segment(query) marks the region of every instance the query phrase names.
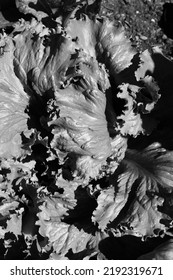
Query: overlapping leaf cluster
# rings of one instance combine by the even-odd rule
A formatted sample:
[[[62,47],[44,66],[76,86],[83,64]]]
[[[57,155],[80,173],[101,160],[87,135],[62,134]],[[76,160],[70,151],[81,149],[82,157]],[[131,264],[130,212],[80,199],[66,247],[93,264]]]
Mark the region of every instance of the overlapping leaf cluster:
[[[132,49],[130,42],[126,37],[123,29],[115,29],[114,23],[105,18],[100,18],[94,10],[98,1],[69,1],[62,3],[44,5],[44,1],[19,1],[15,2],[20,11],[32,15],[30,20],[21,19],[13,25],[13,31],[8,35],[2,32],[0,44],[3,51],[0,60],[0,153],[1,161],[0,178],[1,182],[0,189],[0,236],[2,243],[4,257],[8,258],[15,242],[23,242],[23,258],[41,258],[66,259],[103,258],[99,243],[113,234],[115,239],[125,235],[138,236],[144,240],[149,237],[172,235],[173,166],[171,110],[172,98],[167,86],[172,76],[172,62],[166,59],[156,48],[151,55],[147,50],[141,54]],[[42,7],[40,13],[29,6],[30,2]],[[165,68],[164,75],[160,74],[160,60]],[[168,133],[171,139],[167,139]]]

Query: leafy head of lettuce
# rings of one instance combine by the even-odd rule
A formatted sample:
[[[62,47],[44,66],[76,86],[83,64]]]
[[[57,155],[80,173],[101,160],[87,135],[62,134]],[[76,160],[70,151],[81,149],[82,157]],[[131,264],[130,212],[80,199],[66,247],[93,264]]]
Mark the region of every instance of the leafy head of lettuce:
[[[101,258],[99,242],[112,235],[116,238],[126,235],[133,235],[143,239],[165,235],[172,227],[172,168],[173,164],[172,151],[162,147],[162,132],[156,134],[156,127],[159,128],[160,105],[167,97],[163,97],[164,80],[157,74],[157,54],[150,54],[147,50],[139,54],[133,49],[122,28],[115,28],[114,23],[93,13],[92,7],[99,8],[94,1],[66,1],[68,5],[58,4],[55,8],[51,1],[18,1],[16,5],[22,13],[30,14],[31,20],[20,20],[13,25],[13,31],[9,35],[3,34],[0,42],[3,47],[3,53],[0,58],[0,136],[1,176],[2,216],[1,235],[3,239],[6,231],[13,230],[16,220],[20,229],[14,232],[17,239],[21,235],[31,239],[37,246],[40,256],[45,252],[52,252],[50,258],[89,258],[97,254]],[[42,7],[40,13],[35,12],[37,7]],[[142,138],[144,145],[140,145]]]

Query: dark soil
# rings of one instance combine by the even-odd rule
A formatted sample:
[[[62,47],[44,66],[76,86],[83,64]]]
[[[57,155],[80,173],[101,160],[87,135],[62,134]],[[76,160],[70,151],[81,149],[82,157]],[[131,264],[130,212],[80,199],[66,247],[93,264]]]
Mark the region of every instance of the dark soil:
[[[126,31],[128,37],[130,37],[134,45],[139,50],[150,49],[154,46],[158,46],[162,48],[164,54],[168,56],[173,56],[173,1],[159,0],[102,0],[102,6],[101,13],[115,20],[116,24],[124,27]]]

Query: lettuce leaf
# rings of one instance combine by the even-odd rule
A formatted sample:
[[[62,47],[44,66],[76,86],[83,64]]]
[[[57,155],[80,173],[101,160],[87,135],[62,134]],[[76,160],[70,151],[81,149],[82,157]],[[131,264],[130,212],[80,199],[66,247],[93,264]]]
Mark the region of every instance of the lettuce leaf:
[[[159,88],[152,79],[150,76],[143,78],[143,82],[145,82],[145,89],[136,85],[126,84],[119,86],[119,91],[116,97],[123,99],[126,103],[123,110],[121,115],[117,116],[117,125],[116,129],[121,131],[120,132],[123,136],[130,135],[134,137],[138,136],[141,133],[146,134],[150,134],[155,127],[155,123],[150,116],[148,117],[147,126],[146,123],[146,117],[145,115],[150,113],[154,107],[160,96],[159,96],[158,92]],[[149,88],[150,98],[145,98],[145,92],[142,92]]]
[[[117,81],[118,83],[118,74],[128,67],[132,64],[132,60],[136,52],[131,46],[130,39],[126,38],[125,33],[123,28],[119,29],[118,29],[114,26],[114,22],[112,22],[107,19],[105,19],[100,27],[98,31],[98,49],[100,53],[100,54],[105,56],[105,64],[107,60],[111,73]]]
[[[155,129],[157,124],[159,129],[166,123],[167,127],[162,134],[166,131],[172,135],[172,125],[168,119],[168,114],[172,115],[170,101],[169,113],[163,113],[169,102],[170,90],[166,90],[164,83],[170,84],[165,73],[162,78],[158,69],[157,54],[150,54],[147,50],[141,53],[134,50],[123,29],[116,28],[113,22],[94,14],[94,6],[98,9],[99,1],[66,1],[59,3],[46,2],[41,0],[16,0],[17,8],[22,12],[30,15],[31,20],[20,20],[14,24],[10,36],[2,35],[0,45],[3,52],[0,58],[0,170],[0,239],[5,240],[8,234],[13,234],[14,239],[21,243],[29,259],[35,251],[38,258],[45,257],[52,259],[88,259],[92,258],[105,259],[99,243],[110,236],[118,237],[126,235],[136,236],[144,240],[149,237],[172,235],[172,206],[173,156],[171,143],[170,150],[162,147],[161,137]],[[150,142],[140,147],[139,142],[145,142],[146,136]],[[172,63],[166,60],[166,64],[172,70]]]
[[[173,178],[172,169],[173,162],[172,151],[167,151],[161,147],[159,143],[154,143],[142,151],[138,152],[128,150],[126,157],[122,162],[121,165],[124,171],[120,174],[114,184],[115,190],[115,204],[116,202],[116,197],[121,198],[121,207],[123,207],[119,213],[118,217],[110,225],[110,227],[115,227],[115,233],[118,228],[122,234],[130,234],[143,237],[150,236],[156,236],[165,233],[169,227],[172,228],[172,217],[168,215],[164,209],[168,194],[172,198],[172,182]],[[120,196],[121,192],[124,194]]]
[[[16,76],[13,64],[13,56],[14,46],[12,41],[9,37],[6,42],[6,50],[0,58],[0,132],[1,130],[0,141],[1,144],[0,149],[0,156],[11,157],[16,157],[20,156],[26,152],[22,148],[22,134],[30,134],[27,124],[28,116],[25,111],[29,102],[29,96],[25,91],[20,81]]]
[[[47,240],[46,245],[44,245],[42,250],[47,247],[52,247],[55,254],[62,257],[66,256],[71,251],[72,255],[76,254],[81,253],[86,250],[83,256],[87,256],[90,251],[90,253],[95,252],[95,254],[98,250],[99,237],[98,233],[94,234],[88,233],[83,229],[78,228],[78,224],[72,224],[65,222],[66,220],[63,221],[64,215],[69,215],[66,211],[74,207],[74,203],[70,205],[70,202],[61,200],[57,198],[51,199],[45,199],[43,204],[39,206],[40,211],[37,215],[39,219],[36,223],[39,227],[39,234]]]

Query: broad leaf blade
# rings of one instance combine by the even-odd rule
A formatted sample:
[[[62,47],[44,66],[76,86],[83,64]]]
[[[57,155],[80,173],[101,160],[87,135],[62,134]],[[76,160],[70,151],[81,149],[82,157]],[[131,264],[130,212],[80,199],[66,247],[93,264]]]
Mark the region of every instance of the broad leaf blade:
[[[20,81],[15,74],[13,66],[13,55],[14,47],[12,41],[9,39],[6,43],[7,50],[0,58],[0,133],[1,131],[0,140],[1,145],[0,148],[0,155],[2,156],[9,157],[13,156],[17,157],[23,154],[22,147],[22,140],[21,133],[25,133],[28,132],[27,121],[29,116],[24,112],[29,102],[29,98],[27,94],[24,90],[22,85]]]

